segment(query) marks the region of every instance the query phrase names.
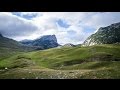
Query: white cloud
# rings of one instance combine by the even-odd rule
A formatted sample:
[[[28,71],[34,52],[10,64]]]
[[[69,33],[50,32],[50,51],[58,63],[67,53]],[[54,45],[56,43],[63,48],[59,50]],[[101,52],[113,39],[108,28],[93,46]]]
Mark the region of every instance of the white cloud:
[[[96,30],[101,27],[103,27],[120,21],[120,13],[118,12],[106,12],[102,13],[98,12],[21,12],[20,15],[22,16],[26,15],[30,16],[35,14],[37,15],[29,20],[26,18],[15,15],[11,14],[13,13],[8,13],[4,12],[6,13],[0,13],[0,32],[7,36],[17,40],[28,39],[34,39],[40,36],[44,35],[55,34],[57,38],[59,43],[63,43],[63,44],[67,43],[71,43],[76,44],[81,43],[91,34],[95,32],[94,30],[87,32],[86,33],[87,29],[85,28],[92,28]],[[66,28],[59,26],[57,22],[59,19],[63,20],[69,25],[71,25],[67,28]]]
[[[0,16],[0,31],[3,35],[8,37],[15,38],[21,37],[28,36],[33,33],[33,32],[37,30],[37,27],[31,22],[23,18],[21,18],[11,14],[12,13],[2,13],[1,11]]]
[[[89,17],[84,23],[85,25],[96,28],[98,29],[98,28],[107,26],[113,23],[120,22],[120,12],[104,12],[106,13],[101,13],[93,14],[90,19]]]

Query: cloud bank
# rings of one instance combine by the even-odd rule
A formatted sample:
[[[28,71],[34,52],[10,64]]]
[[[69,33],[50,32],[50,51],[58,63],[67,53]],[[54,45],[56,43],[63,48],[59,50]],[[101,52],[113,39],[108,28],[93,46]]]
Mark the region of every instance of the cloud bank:
[[[0,12],[0,33],[1,33],[5,36],[19,41],[25,39],[34,39],[39,37],[43,35],[46,35],[55,34],[58,40],[58,43],[63,44],[67,43],[71,43],[76,44],[83,43],[84,40],[93,33],[95,32],[101,27],[107,26],[113,23],[120,22],[120,12],[103,12],[105,13],[97,12]]]

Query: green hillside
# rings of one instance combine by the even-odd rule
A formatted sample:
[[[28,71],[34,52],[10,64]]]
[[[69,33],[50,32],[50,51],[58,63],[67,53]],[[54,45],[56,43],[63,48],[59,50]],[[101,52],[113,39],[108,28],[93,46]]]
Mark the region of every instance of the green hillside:
[[[107,44],[105,45],[99,45],[87,47],[79,47],[81,46],[73,47],[66,47],[56,48],[44,50],[36,51],[25,53],[23,52],[12,55],[8,58],[1,59],[0,62],[0,78],[12,78],[10,79],[17,78],[32,78],[36,79],[41,78],[45,79],[50,78],[56,79],[56,78],[60,79],[67,78],[71,78],[69,79],[76,78],[81,79],[88,78],[92,79],[97,78],[120,78],[120,45],[114,44]],[[8,54],[7,52],[6,56]],[[2,57],[1,55],[0,58]]]
[[[0,35],[0,60],[4,58],[6,58],[17,53],[24,52],[26,52],[36,50],[39,48],[37,47],[27,46],[23,45],[16,41],[12,39],[7,38],[1,35],[3,34],[0,34]]]

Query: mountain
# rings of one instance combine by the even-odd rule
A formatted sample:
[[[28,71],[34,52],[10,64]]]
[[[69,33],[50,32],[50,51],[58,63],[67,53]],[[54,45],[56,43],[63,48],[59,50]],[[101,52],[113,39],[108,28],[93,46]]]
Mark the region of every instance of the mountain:
[[[37,39],[33,40],[26,40],[19,42],[25,45],[34,46],[39,46],[43,48],[44,49],[53,48],[59,46],[58,42],[57,44],[57,39],[55,35],[45,35]]]
[[[70,43],[68,43],[62,46],[63,47],[74,47],[76,46]]]
[[[16,41],[2,36],[2,34],[0,34],[0,47],[15,48],[16,48],[20,46],[20,44]]]
[[[22,44],[12,39],[11,39],[4,37],[1,33],[0,35],[0,49],[3,49],[15,51],[17,50],[18,51],[29,51],[38,49],[38,47],[34,47],[22,45]]]
[[[94,34],[93,34],[85,40],[82,46],[90,46],[100,44],[109,44],[120,43],[120,21],[119,23],[115,23],[110,25],[106,27],[102,27],[98,29],[98,31]]]
[[[2,38],[3,37],[1,33],[0,34],[0,38]]]
[[[24,45],[31,46],[33,40],[28,40],[26,39],[19,42],[22,43]]]

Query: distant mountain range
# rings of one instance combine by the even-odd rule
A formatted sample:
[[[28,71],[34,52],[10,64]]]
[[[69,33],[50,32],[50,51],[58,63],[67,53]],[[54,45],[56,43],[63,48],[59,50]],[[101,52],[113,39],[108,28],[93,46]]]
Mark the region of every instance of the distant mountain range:
[[[10,48],[22,50],[40,50],[52,48],[60,46],[58,47],[69,47],[82,46],[80,45],[85,46],[90,46],[100,44],[109,44],[120,43],[120,23],[115,23],[113,24],[109,25],[111,26],[103,27],[99,28],[97,32],[94,34],[93,34],[86,39],[83,44],[74,45],[70,43],[68,43],[64,45],[62,45],[58,44],[57,39],[55,35],[45,35],[41,37],[34,40],[23,40],[19,42],[15,41],[15,40],[4,37],[1,33],[0,36],[0,47]]]
[[[75,47],[76,45],[69,43],[66,44],[61,47]]]
[[[2,34],[0,34],[0,40],[1,44],[0,42],[0,47],[4,47],[15,48],[20,49],[24,50],[22,49],[27,50],[25,49],[30,50],[40,50],[52,48],[60,46],[58,47],[74,47],[78,45],[74,45],[70,43],[68,43],[64,45],[62,45],[58,44],[57,39],[55,35],[45,35],[34,40],[28,40],[26,39],[19,42],[16,41],[12,39],[7,38],[2,36]]]
[[[5,48],[14,50],[23,51],[30,51],[38,49],[40,47],[36,47],[23,45],[16,41],[15,40],[4,37],[1,33],[0,35],[0,48]]]
[[[96,33],[91,35],[91,36],[86,39],[82,45],[83,46],[90,46],[100,44],[109,44],[120,43],[120,21],[119,23],[115,23],[110,25],[111,26],[103,27],[99,28],[97,32]]]
[[[59,46],[58,42],[57,44],[57,39],[55,35],[46,35],[44,36],[43,36],[37,39],[33,40],[26,40],[20,41],[20,43],[25,45],[32,46],[38,46],[42,48],[42,49],[46,49],[53,48]]]

